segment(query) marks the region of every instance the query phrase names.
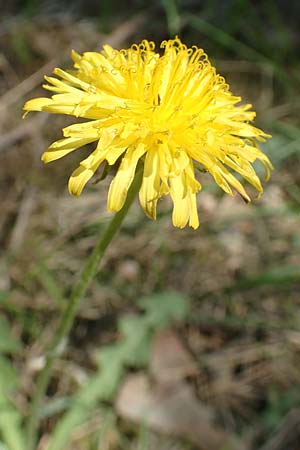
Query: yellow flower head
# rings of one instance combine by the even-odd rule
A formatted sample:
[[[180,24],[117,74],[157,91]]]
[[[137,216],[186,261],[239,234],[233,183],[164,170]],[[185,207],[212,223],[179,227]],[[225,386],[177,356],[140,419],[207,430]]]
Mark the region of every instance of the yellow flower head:
[[[162,42],[163,55],[156,53],[154,43],[145,40],[129,49],[118,51],[105,44],[101,53],[87,52],[82,55],[72,52],[75,70],[67,72],[57,68],[53,71],[59,78],[45,77],[47,84],[43,87],[55,93],[51,98],[38,98],[28,101],[24,107],[25,111],[44,111],[49,113],[68,114],[89,120],[63,128],[64,138],[53,143],[42,156],[44,162],[53,161],[86,144],[96,142],[96,148],[71,175],[69,182],[69,193],[80,195],[85,185],[104,161],[118,169],[111,183],[108,195],[108,211],[117,211],[122,208],[139,162],[143,165],[143,179],[139,194],[141,204],[147,215],[155,219],[157,202],[162,195],[170,194],[174,205],[172,218],[174,226],[185,227],[187,223],[195,229],[199,226],[195,194],[202,188],[195,176],[195,169],[208,171],[214,178],[217,184],[227,193],[232,194],[232,188],[239,192],[246,201],[250,199],[243,186],[230,170],[240,174],[261,193],[263,189],[261,183],[252,166],[256,158],[264,165],[268,179],[271,162],[259,149],[256,142],[271,137],[249,123],[256,117],[250,105],[236,106],[241,99],[232,95],[223,77],[217,74],[203,50],[196,47],[188,48],[178,39]]]

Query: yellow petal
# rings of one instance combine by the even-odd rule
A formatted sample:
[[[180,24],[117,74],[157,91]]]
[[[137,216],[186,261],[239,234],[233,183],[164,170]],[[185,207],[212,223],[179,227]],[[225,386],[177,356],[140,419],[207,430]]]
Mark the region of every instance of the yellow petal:
[[[71,57],[73,60],[75,64],[74,65],[76,68],[76,63],[79,63],[81,61],[82,57],[82,56],[73,49],[71,51]]]
[[[52,103],[52,100],[48,98],[36,98],[28,101],[27,101],[23,107],[23,110],[28,111],[42,111],[45,106],[47,106]]]
[[[173,158],[173,168],[175,175],[179,175],[186,168],[189,163],[190,159],[187,154],[183,149],[175,149],[172,156]]]
[[[112,146],[109,148],[109,152],[107,154],[106,159],[109,165],[114,165],[115,163],[122,154],[126,151],[127,147],[127,146],[122,145],[124,146]]]
[[[190,226],[195,229],[199,227],[199,221],[196,200],[196,194],[201,188],[200,183],[195,180],[193,165],[191,161],[190,161],[184,172],[179,176],[170,178],[170,183],[171,187],[170,191],[174,204],[173,214],[172,216],[174,225],[182,228],[186,226],[188,221]]]
[[[95,120],[91,121],[74,124],[67,127],[63,128],[63,134],[65,137],[80,138],[84,137],[88,139],[91,138],[95,140],[99,138],[101,134],[101,121],[99,120]]]
[[[245,160],[241,159],[243,158],[236,159],[232,156],[230,157],[226,156],[225,161],[226,164],[238,173],[240,173],[243,177],[246,180],[251,184],[258,190],[256,191],[262,192],[263,190],[260,180],[256,174],[253,168],[249,162]]]
[[[81,147],[96,140],[93,138],[65,138],[52,143],[49,147],[46,152],[44,152],[41,159],[46,163],[56,160],[64,156],[80,147]]]
[[[83,94],[81,90],[77,88],[72,86],[66,82],[58,79],[54,77],[46,76],[43,78],[50,84],[43,84],[43,88],[47,89],[47,90],[59,93],[71,93],[79,95]]]
[[[219,163],[220,164],[216,165],[215,171],[213,174],[215,177],[217,184],[227,193],[232,195],[232,193],[231,189],[229,185],[230,185],[236,189],[244,199],[246,202],[250,202],[251,200],[241,183],[226,169],[223,165]],[[217,178],[214,174],[218,173],[218,174]]]
[[[189,191],[194,194],[195,193],[199,192],[201,189],[201,184],[197,181],[195,177],[195,173],[193,163],[191,159],[189,162],[189,163],[185,169],[185,175],[186,181],[188,188]]]
[[[70,194],[72,194],[76,196],[80,196],[81,193],[86,184],[89,180],[94,174],[96,172],[91,169],[87,169],[81,166],[79,166],[72,174],[69,180],[68,187]]]
[[[168,181],[169,175],[171,171],[172,163],[173,162],[170,149],[168,145],[164,143],[158,145],[159,165],[159,170],[161,179],[165,186],[169,185],[168,184]]]
[[[81,161],[80,165],[72,174],[69,180],[68,187],[70,193],[76,196],[79,196],[86,184],[93,175],[98,168],[101,163],[104,159],[104,154],[102,154],[96,149],[92,154],[88,156],[85,160]]]
[[[123,206],[126,199],[127,193],[130,186],[133,180],[135,174],[136,166],[140,157],[144,154],[146,150],[144,144],[139,143],[136,147],[134,146],[128,149],[125,155],[122,160],[121,164],[116,175],[110,185],[108,196],[108,211],[119,211]]]
[[[73,85],[78,87],[86,91],[88,91],[91,87],[91,85],[79,79],[78,77],[74,76],[67,72],[59,68],[55,68],[53,71],[53,73],[59,76],[69,82]]]
[[[185,186],[181,175],[179,176],[175,176],[170,179],[170,192],[173,202],[174,206],[173,208],[172,219],[174,226],[181,228],[185,227],[189,219],[189,206],[188,197],[184,194],[186,190],[186,186]]]
[[[156,211],[157,201],[160,195],[160,186],[159,165],[159,161],[158,152],[157,148],[153,148],[148,150],[145,160],[144,167],[143,180],[139,195],[140,202],[147,215],[151,218],[156,219]]]
[[[189,192],[188,196],[189,214],[190,215],[189,220],[189,226],[193,228],[193,229],[197,229],[199,226],[199,220],[197,208],[196,198],[196,194]]]

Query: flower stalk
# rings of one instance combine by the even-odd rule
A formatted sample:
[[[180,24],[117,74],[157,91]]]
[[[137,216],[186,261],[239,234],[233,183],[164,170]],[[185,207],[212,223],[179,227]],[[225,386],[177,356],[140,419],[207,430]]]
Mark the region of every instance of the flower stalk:
[[[35,450],[36,446],[40,416],[40,409],[52,374],[52,370],[62,344],[68,335],[76,317],[77,312],[87,290],[96,275],[100,262],[107,248],[120,228],[135,197],[140,188],[142,177],[142,169],[138,168],[135,176],[127,195],[123,208],[115,214],[103,235],[100,236],[91,254],[87,260],[77,282],[75,284],[65,309],[59,321],[56,332],[53,334],[53,338],[46,351],[46,362],[44,367],[38,376],[35,392],[32,401],[29,413],[27,432],[27,436],[28,450]]]

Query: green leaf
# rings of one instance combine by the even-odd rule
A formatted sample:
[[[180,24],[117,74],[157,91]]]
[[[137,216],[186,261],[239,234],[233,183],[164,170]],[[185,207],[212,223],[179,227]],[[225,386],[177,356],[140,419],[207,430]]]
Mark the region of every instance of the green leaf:
[[[182,294],[177,293],[173,292],[166,292],[142,298],[139,302],[139,304],[145,311],[146,320],[151,326],[155,328],[160,327],[164,327],[168,325],[174,321],[180,321],[184,319],[187,315],[189,310],[189,302],[187,298]]]
[[[123,358],[121,346],[117,345],[110,345],[101,351],[99,358],[100,367],[94,376],[91,377],[74,398],[69,411],[65,414],[56,427],[50,440],[47,450],[61,450],[65,448],[69,441],[70,435],[76,426],[81,424],[88,419],[90,413],[96,406],[100,400],[110,400],[114,394],[118,386],[123,375]]]
[[[9,295],[8,291],[4,290],[0,290],[0,304],[5,302],[8,299]]]
[[[6,318],[2,315],[0,315],[0,353],[13,353],[19,349],[20,348],[20,344],[16,339],[12,337],[11,332],[11,330],[8,322]]]
[[[23,442],[24,437],[21,428],[21,422],[22,418],[9,397],[10,391],[16,387],[18,379],[16,372],[8,359],[0,355],[0,432],[3,440],[8,446],[9,450],[25,450],[24,440]]]
[[[123,336],[122,351],[124,355],[124,361],[127,365],[139,368],[144,367],[147,363],[149,355],[151,340],[153,331],[149,325],[147,318],[143,317],[125,316],[119,322],[119,329]]]
[[[123,376],[126,366],[143,367],[147,362],[152,338],[156,328],[167,325],[175,320],[181,320],[186,317],[189,309],[189,302],[183,295],[174,293],[164,293],[155,295],[142,299],[139,303],[145,312],[142,316],[126,316],[119,321],[118,326],[121,337],[120,341],[105,347],[99,352],[98,360],[99,366],[97,371],[80,390],[71,403],[70,408],[58,423],[51,437],[47,450],[63,450],[70,441],[70,435],[74,429],[88,419],[91,412],[97,405],[99,401],[112,400]]]
[[[7,446],[9,450],[25,450],[24,437],[21,427],[22,417],[11,400],[10,397],[11,391],[17,387],[18,383],[18,376],[16,371],[9,359],[2,355],[0,355],[0,433],[3,441]],[[8,325],[5,319],[1,316],[0,328],[1,326],[0,336],[5,336],[6,342],[10,345],[2,345],[2,349],[5,348],[6,350],[15,348],[14,340],[9,336],[7,339],[7,334],[9,334],[9,330]]]
[[[9,450],[9,449],[4,443],[0,441],[0,450]]]
[[[65,449],[70,442],[70,436],[73,430],[87,419],[88,415],[86,408],[82,408],[76,404],[68,411],[58,423],[53,432],[48,445],[47,450],[58,450]]]
[[[21,427],[21,416],[10,401],[0,392],[0,428],[2,439],[7,445],[10,450],[25,450],[24,437]]]
[[[12,365],[8,358],[4,357],[5,356],[0,355],[0,393],[5,393],[5,394],[10,390],[16,387],[16,386],[18,382],[18,378],[17,373],[15,369]]]
[[[95,379],[95,388],[97,391],[97,399],[109,400],[111,399],[120,382],[121,378],[123,374],[123,367],[125,356],[123,350],[123,345],[113,344],[105,347],[100,353],[99,358],[100,365],[99,372]],[[92,397],[94,394],[92,391],[91,393]]]
[[[107,448],[107,444],[111,441],[109,437],[111,434],[112,430],[116,430],[117,427],[116,422],[116,416],[113,410],[107,407],[104,409],[100,410],[101,418],[101,426],[96,432],[95,446],[90,447],[96,449],[102,449]]]
[[[72,400],[72,398],[67,396],[61,396],[63,397],[56,398],[47,402],[43,407],[41,412],[39,415],[40,419],[42,419],[49,418],[53,416],[61,413],[65,411],[70,407]]]

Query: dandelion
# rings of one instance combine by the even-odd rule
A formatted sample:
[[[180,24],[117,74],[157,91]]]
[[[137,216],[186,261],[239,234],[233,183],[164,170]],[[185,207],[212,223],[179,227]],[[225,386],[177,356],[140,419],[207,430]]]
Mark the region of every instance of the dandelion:
[[[267,180],[272,166],[267,156],[258,149],[258,142],[271,137],[251,124],[255,116],[250,104],[238,105],[242,98],[233,95],[223,77],[217,74],[203,50],[195,46],[188,48],[177,38],[161,42],[162,55],[156,52],[154,43],[146,40],[120,52],[105,44],[101,53],[87,52],[81,56],[73,50],[74,71],[66,71],[56,68],[53,73],[59,78],[46,76],[44,88],[55,93],[51,98],[38,98],[28,101],[24,107],[24,111],[44,111],[49,113],[66,114],[89,120],[71,125],[63,129],[64,138],[52,143],[41,158],[46,163],[56,160],[85,145],[96,141],[95,149],[72,174],[69,180],[69,192],[78,196],[102,163],[115,167],[116,171],[108,191],[108,211],[119,211],[123,206],[138,165],[142,166],[143,174],[139,195],[140,203],[148,216],[155,219],[158,199],[169,193],[174,204],[172,219],[175,226],[182,228],[188,224],[195,229],[199,226],[196,197],[201,188],[200,182],[196,179],[195,172],[208,171],[217,183],[228,195],[235,189],[247,202],[251,199],[235,174],[239,174],[261,194],[263,190],[260,180],[252,165],[257,159],[264,165]]]

